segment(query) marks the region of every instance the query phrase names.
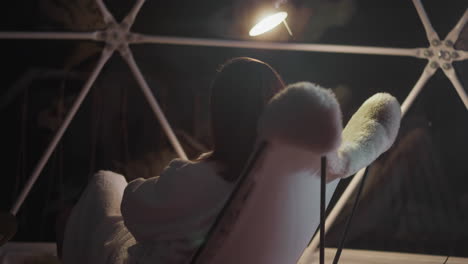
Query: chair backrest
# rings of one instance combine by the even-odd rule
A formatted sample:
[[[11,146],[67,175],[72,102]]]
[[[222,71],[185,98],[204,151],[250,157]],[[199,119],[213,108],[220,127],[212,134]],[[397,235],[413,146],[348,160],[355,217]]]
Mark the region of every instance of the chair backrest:
[[[254,167],[238,187],[224,209],[203,248],[196,253],[196,264],[219,264],[296,264],[320,223],[320,163],[321,155],[327,155],[327,171],[333,179],[349,176],[361,168],[368,165],[392,145],[398,132],[401,116],[400,106],[395,98],[389,94],[379,93],[369,98],[352,117],[343,131],[342,129],[340,108],[332,92],[306,82],[300,82],[289,86],[270,101],[259,123],[259,132],[267,146],[258,159],[255,159]],[[328,204],[339,181],[335,180],[327,184],[326,193],[326,204]]]
[[[253,169],[234,196],[213,232],[196,263],[250,264],[295,264],[303,252],[319,224],[320,180],[320,157],[315,154],[289,146],[277,144],[269,144],[255,163]],[[338,182],[337,180],[327,184],[327,205],[330,200]]]

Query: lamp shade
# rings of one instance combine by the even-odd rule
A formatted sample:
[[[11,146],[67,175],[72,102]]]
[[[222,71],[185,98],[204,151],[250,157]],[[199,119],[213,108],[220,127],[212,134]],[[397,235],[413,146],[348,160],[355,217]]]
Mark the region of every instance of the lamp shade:
[[[277,12],[277,13],[270,15],[269,15],[264,18],[254,26],[252,28],[249,32],[250,37],[251,36],[257,36],[269,31],[274,28],[285,20],[288,15],[287,12]]]

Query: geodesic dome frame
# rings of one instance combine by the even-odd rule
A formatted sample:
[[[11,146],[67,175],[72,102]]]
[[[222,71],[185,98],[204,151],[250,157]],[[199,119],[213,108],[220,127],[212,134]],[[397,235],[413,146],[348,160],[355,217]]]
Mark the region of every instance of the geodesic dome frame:
[[[418,48],[396,48],[361,46],[290,43],[281,43],[250,41],[243,41],[191,38],[157,36],[135,33],[130,30],[145,0],[137,0],[125,18],[119,23],[109,11],[102,0],[95,0],[106,24],[106,29],[89,32],[0,32],[0,39],[33,39],[56,40],[87,40],[104,42],[105,46],[99,59],[62,123],[35,167],[26,184],[9,212],[16,215],[50,157],[103,68],[114,52],[118,52],[127,63],[151,108],[176,152],[181,158],[188,159],[135,60],[129,45],[149,43],[159,44],[258,49],[340,53],[364,54],[413,57],[428,60],[427,64],[418,80],[400,107],[404,116],[433,74],[440,68],[451,82],[466,109],[468,109],[468,97],[451,63],[468,59],[468,51],[454,49],[454,44],[457,40],[468,19],[468,9],[442,41],[433,28],[420,0],[412,0],[425,30],[429,46]],[[354,177],[328,216],[324,229],[328,230],[363,177],[365,169],[361,169]],[[315,236],[310,246],[313,250],[319,245],[318,236]]]

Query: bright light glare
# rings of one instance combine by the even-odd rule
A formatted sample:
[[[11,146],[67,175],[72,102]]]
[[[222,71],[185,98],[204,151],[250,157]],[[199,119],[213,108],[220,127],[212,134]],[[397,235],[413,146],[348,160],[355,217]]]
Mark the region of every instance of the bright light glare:
[[[263,19],[252,28],[249,33],[250,36],[257,36],[266,32],[274,28],[278,25],[285,20],[288,14],[285,12],[279,12],[268,16]]]

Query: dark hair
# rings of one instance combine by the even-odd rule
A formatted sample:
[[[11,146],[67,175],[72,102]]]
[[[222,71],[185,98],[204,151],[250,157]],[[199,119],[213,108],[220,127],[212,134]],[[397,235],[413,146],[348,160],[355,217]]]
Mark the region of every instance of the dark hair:
[[[211,86],[211,125],[213,144],[213,151],[208,159],[219,162],[222,166],[220,174],[226,181],[235,181],[240,174],[249,156],[253,150],[257,135],[257,126],[258,120],[265,106],[268,102],[276,93],[284,88],[284,83],[279,75],[272,67],[265,63],[255,59],[244,57],[230,59],[221,67]]]

